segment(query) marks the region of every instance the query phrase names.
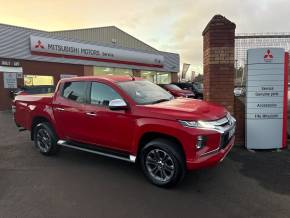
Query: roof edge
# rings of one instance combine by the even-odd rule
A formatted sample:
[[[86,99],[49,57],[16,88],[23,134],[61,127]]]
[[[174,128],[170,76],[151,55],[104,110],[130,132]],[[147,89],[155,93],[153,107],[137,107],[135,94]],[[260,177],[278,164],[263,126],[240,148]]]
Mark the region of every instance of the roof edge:
[[[26,30],[37,31],[42,32],[49,33],[49,31],[37,29],[26,27],[19,26],[8,24],[0,23],[0,26],[5,26],[11,28],[25,29]]]

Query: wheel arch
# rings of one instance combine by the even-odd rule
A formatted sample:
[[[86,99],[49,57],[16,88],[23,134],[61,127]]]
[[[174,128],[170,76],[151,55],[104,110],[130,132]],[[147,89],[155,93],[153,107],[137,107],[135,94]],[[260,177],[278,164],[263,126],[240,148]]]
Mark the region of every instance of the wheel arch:
[[[47,118],[43,116],[37,116],[32,119],[31,128],[30,136],[32,141],[34,140],[34,132],[35,128],[38,124],[46,122],[52,125],[53,126],[51,121]]]
[[[180,152],[185,161],[186,160],[185,156],[185,152],[182,145],[181,141],[178,138],[174,137],[174,136],[159,132],[152,131],[150,132],[145,132],[140,138],[138,144],[137,157],[138,159],[140,155],[139,155],[142,149],[146,144],[155,139],[166,139],[172,142],[176,145],[176,147]]]

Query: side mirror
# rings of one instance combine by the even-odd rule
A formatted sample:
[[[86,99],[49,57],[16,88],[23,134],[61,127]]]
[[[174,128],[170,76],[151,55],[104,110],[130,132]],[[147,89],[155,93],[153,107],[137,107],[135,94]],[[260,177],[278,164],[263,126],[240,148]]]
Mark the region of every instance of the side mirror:
[[[111,100],[109,103],[109,109],[112,110],[124,110],[128,109],[128,106],[126,102],[122,99],[113,99],[115,100]]]

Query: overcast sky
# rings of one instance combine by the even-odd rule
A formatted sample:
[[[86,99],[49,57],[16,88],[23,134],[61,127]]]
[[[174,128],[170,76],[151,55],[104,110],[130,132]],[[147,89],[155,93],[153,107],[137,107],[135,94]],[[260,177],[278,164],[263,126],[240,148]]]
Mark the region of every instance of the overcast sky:
[[[142,0],[75,0],[46,0],[30,1],[24,0],[14,1],[0,0],[0,23],[22,26],[44,30],[57,30],[94,27],[114,25],[118,27],[157,49],[166,51],[179,53],[181,58],[181,64],[185,62],[192,65],[191,69],[202,73],[202,37],[201,33],[208,22],[215,14],[221,14],[237,24],[236,33],[265,32],[290,32],[290,0]]]

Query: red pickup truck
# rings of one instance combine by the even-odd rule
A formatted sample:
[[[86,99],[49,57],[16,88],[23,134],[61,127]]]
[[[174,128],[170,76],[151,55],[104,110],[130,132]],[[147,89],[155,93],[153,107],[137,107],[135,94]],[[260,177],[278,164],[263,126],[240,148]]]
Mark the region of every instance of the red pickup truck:
[[[132,162],[139,162],[145,175],[153,184],[163,187],[173,186],[182,180],[187,170],[192,170],[214,165],[222,161],[234,144],[235,120],[224,107],[202,101],[188,98],[175,99],[172,95],[160,87],[146,80],[124,76],[108,76],[104,77],[80,77],[61,80],[57,86],[54,94],[30,95],[16,96],[13,103],[14,119],[19,128],[31,131],[31,138],[41,153],[45,155],[52,155],[58,152],[62,146]]]

